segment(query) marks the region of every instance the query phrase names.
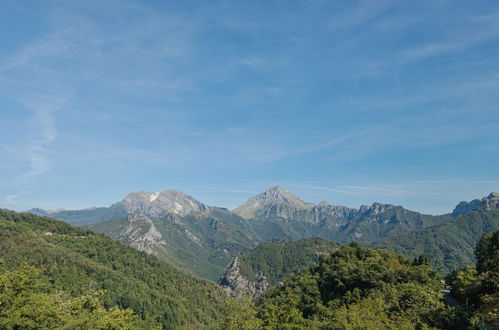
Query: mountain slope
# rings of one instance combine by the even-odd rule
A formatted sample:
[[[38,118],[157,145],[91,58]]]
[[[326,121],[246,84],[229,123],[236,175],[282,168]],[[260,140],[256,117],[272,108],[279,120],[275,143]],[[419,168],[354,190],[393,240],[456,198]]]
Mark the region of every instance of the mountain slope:
[[[267,217],[275,215],[284,218],[292,217],[297,211],[307,209],[310,205],[304,202],[296,196],[277,186],[273,186],[266,191],[251,198],[244,204],[235,209],[234,212],[235,213],[246,219]]]
[[[474,263],[474,248],[482,235],[499,229],[499,209],[490,211],[475,211],[462,215],[456,220],[450,220],[444,223],[421,230],[412,231],[377,241],[370,246],[377,248],[393,251],[406,256],[415,258],[423,254],[427,255],[432,264],[442,272],[448,272]],[[317,238],[310,238],[283,243],[281,242],[263,243],[250,252],[239,257],[229,264],[219,282],[229,292],[236,295],[246,290],[253,295],[260,295],[270,286],[274,286],[286,277],[302,268],[310,266],[317,262],[321,254],[334,252],[338,247],[338,243]]]
[[[452,219],[451,215],[434,216],[422,214],[389,204],[374,203],[370,206],[364,205],[357,209],[341,206],[331,205],[326,202],[322,202],[318,204],[306,203],[290,193],[279,187],[272,187],[267,191],[252,198],[248,202],[234,210],[235,213],[247,218],[251,229],[264,241],[288,241],[311,237],[319,237],[340,242],[358,241],[365,243],[369,243],[381,238],[416,229],[429,227]]]
[[[446,272],[475,263],[474,254],[474,250],[478,241],[482,235],[499,229],[499,208],[487,211],[474,211],[463,214],[453,221],[449,221],[442,224],[421,230],[413,231],[394,236],[376,241],[372,246],[376,248],[380,248],[385,249],[409,256],[415,257],[422,254],[426,254],[434,266],[441,267],[441,271]]]
[[[238,309],[231,308],[224,323],[234,329],[243,328],[245,324],[252,324],[251,329],[468,329],[466,314],[458,312],[457,308],[446,306],[443,300],[441,277],[424,260],[412,262],[402,256],[387,252],[360,247],[357,242],[346,246],[342,246],[331,254],[320,258],[319,263],[288,278],[282,285],[275,287],[253,304],[249,303]]]
[[[222,315],[224,306],[221,293],[213,284],[187,275],[149,255],[115,241],[101,234],[85,229],[72,226],[64,222],[29,214],[0,210],[0,254],[6,267],[14,269],[24,262],[42,269],[46,275],[53,279],[51,285],[55,288],[60,288],[71,294],[80,295],[90,289],[95,290],[106,289],[102,299],[107,306],[117,305],[123,308],[131,308],[143,319],[148,328],[157,325],[167,328],[184,327],[214,327]]]
[[[47,211],[42,209],[36,208],[29,210],[28,212],[39,215],[46,216],[56,219],[63,220],[69,223],[80,226],[84,226],[116,219],[124,217],[131,213],[136,214],[143,214],[150,217],[158,217],[170,213],[184,216],[193,212],[203,212],[209,207],[198,201],[191,196],[175,190],[167,190],[159,193],[140,191],[127,194],[124,199],[107,207],[101,207],[78,210],[63,210]]]
[[[107,222],[91,225],[90,228],[135,247],[140,250],[153,254],[173,265],[202,277],[215,281],[218,279],[224,268],[235,256],[250,251],[259,241],[249,228],[245,220],[224,209],[213,208],[201,213],[192,213],[183,217],[170,213],[166,213],[159,217],[154,218],[143,215],[131,214],[124,218]]]
[[[98,208],[75,211],[50,211],[51,216],[81,225],[88,224],[93,229],[128,244],[199,276],[215,281],[219,279],[226,265],[234,261],[235,257],[248,252],[260,243],[278,241],[283,242],[315,237],[340,242],[357,241],[364,244],[369,244],[377,240],[412,231],[431,227],[457,218],[448,214],[439,216],[426,215],[405,209],[401,206],[379,203],[364,205],[357,209],[322,202],[317,204],[305,202],[291,193],[279,187],[272,187],[266,191],[251,198],[244,204],[232,211],[207,205],[186,194],[171,189],[158,193],[141,191],[127,194],[124,199],[106,208]],[[472,207],[494,207],[496,195],[492,194],[477,205],[472,201]],[[459,208],[463,211],[471,207],[466,205]],[[48,212],[43,210],[32,210],[39,213]]]
[[[326,255],[331,253],[337,249],[340,245],[334,242],[328,241],[318,238],[309,238],[296,241],[283,243],[282,242],[262,243],[250,252],[241,256],[236,258],[224,271],[224,275],[220,278],[219,283],[230,293],[236,295],[243,291],[247,291],[252,295],[258,295],[262,293],[270,286],[275,286],[279,282],[283,281],[285,277],[295,273],[303,268],[318,262],[320,255]]]

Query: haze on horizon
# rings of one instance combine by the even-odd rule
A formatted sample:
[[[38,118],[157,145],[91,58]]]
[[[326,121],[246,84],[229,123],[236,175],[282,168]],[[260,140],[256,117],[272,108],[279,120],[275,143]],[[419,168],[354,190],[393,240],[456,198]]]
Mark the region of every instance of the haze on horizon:
[[[277,1],[230,2],[90,1],[5,1],[0,15],[0,104],[2,119],[0,123],[0,208],[24,210],[34,207],[77,209],[93,206],[108,206],[133,190],[160,191],[171,189],[182,191],[209,205],[233,208],[270,186],[279,185],[304,200],[356,207],[374,202],[397,204],[422,213],[439,214],[450,212],[459,201],[480,198],[499,188],[499,4],[495,1],[352,1],[347,3],[326,1],[281,2]]]

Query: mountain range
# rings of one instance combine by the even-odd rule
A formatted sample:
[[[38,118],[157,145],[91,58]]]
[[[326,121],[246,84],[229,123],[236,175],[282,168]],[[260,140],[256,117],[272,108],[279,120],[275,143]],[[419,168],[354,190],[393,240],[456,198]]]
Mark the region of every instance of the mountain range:
[[[124,199],[109,206],[79,210],[64,210],[48,211],[34,208],[30,212],[66,221],[79,226],[86,226],[148,253],[153,254],[175,266],[207,279],[215,281],[219,279],[227,265],[233,263],[236,258],[251,251],[261,243],[274,241],[285,242],[312,237],[317,237],[338,242],[356,241],[368,245],[382,239],[388,239],[406,233],[424,230],[452,222],[468,212],[479,210],[487,211],[499,207],[499,194],[493,193],[483,199],[459,203],[451,214],[435,216],[422,214],[396,205],[377,203],[362,206],[357,209],[330,204],[324,201],[319,203],[308,203],[280,187],[271,187],[266,191],[251,198],[244,204],[231,211],[224,208],[209,206],[184,193],[172,190],[168,190],[158,193],[140,191],[127,194]]]

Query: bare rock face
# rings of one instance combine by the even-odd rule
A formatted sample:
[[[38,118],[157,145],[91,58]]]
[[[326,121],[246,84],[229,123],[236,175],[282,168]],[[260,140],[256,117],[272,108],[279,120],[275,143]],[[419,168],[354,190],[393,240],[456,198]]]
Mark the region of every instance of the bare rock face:
[[[143,215],[137,214],[129,214],[126,222],[119,227],[118,237],[120,238],[125,242],[139,250],[151,254],[156,254],[156,247],[162,245],[166,245],[166,241],[163,238],[160,232],[149,218]]]
[[[207,210],[207,206],[188,195],[178,191],[172,190],[167,190],[160,193],[156,193],[141,191],[127,194],[123,200],[117,203],[125,208],[128,213],[141,214],[151,217],[158,217],[163,215],[166,213],[171,213],[183,216],[195,212],[202,212]]]
[[[274,186],[266,191],[251,198],[244,204],[234,210],[234,212],[244,218],[252,218],[274,216],[278,216],[286,219],[292,217],[297,211],[306,209],[309,205],[292,194],[281,188],[276,186]]]
[[[255,275],[257,280],[253,281],[249,280],[241,274],[239,266],[239,257],[237,257],[225,268],[223,277],[220,279],[219,283],[228,295],[236,297],[240,297],[245,294],[249,295],[252,297],[257,297],[264,293],[267,289],[269,285],[263,273],[259,271]]]
[[[469,202],[464,201],[459,203],[452,212],[452,216],[455,217],[468,212],[476,210],[486,210],[486,211],[494,209],[499,208],[499,193],[493,192],[486,197],[485,197],[480,200],[476,199]]]

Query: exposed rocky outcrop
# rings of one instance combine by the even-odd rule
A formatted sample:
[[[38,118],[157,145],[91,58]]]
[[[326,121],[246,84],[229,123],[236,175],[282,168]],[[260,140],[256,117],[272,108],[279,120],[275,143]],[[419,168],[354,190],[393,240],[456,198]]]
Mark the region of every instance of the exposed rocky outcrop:
[[[275,186],[270,188],[266,191],[251,198],[244,204],[234,210],[235,213],[246,219],[253,218],[257,218],[274,216],[278,216],[284,218],[289,218],[296,214],[297,211],[306,209],[311,205],[302,201],[302,200],[290,193],[279,187]]]
[[[488,196],[481,199],[476,199],[469,202],[463,201],[458,204],[452,212],[452,216],[456,217],[460,215],[471,211],[480,210],[491,210],[499,207],[499,193],[495,192],[491,192]]]
[[[225,268],[223,277],[219,281],[219,283],[227,294],[231,296],[238,297],[244,294],[249,295],[253,297],[257,297],[265,292],[269,285],[267,280],[261,271],[257,271],[255,274],[256,280],[249,280],[241,274],[239,257],[237,257]]]
[[[129,213],[143,214],[150,217],[158,217],[167,213],[173,213],[182,216],[184,216],[193,212],[204,212],[208,207],[204,204],[198,201],[191,196],[175,190],[167,190],[160,193],[156,193],[141,191],[127,194],[123,200],[116,204],[123,206]]]
[[[140,250],[150,254],[156,254],[157,247],[161,245],[167,245],[161,233],[154,224],[151,219],[143,215],[137,214],[130,214],[127,219],[127,221],[120,226],[118,230],[117,237],[124,242]]]

